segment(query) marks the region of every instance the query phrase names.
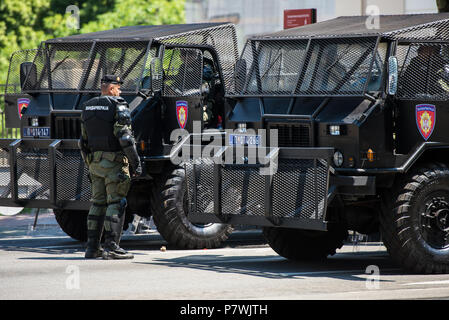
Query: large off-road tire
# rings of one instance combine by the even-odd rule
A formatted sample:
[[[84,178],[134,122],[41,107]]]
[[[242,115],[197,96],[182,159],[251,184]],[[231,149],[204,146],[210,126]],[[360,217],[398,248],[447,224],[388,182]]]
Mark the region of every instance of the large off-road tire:
[[[84,242],[87,241],[87,219],[88,211],[82,210],[69,210],[55,209],[54,212],[56,220],[63,231],[72,238],[76,240]]]
[[[347,230],[341,227],[337,227],[327,231],[316,231],[295,229],[271,227],[263,227],[263,233],[268,243],[273,250],[280,255],[288,259],[296,261],[315,260],[320,260],[325,259],[327,256],[336,254],[336,249],[341,248],[348,235]]]
[[[169,244],[181,249],[194,249],[213,248],[220,247],[225,240],[229,237],[233,230],[231,225],[219,223],[201,224],[195,224],[190,222],[187,217],[188,203],[184,169],[177,167],[172,169],[169,173],[157,178],[156,183],[152,190],[151,206],[155,225],[161,235]]]
[[[383,208],[380,221],[383,241],[390,255],[394,261],[408,271],[416,273],[449,273],[449,168],[443,164],[432,163],[415,169],[398,180],[393,187],[393,193],[384,194]]]

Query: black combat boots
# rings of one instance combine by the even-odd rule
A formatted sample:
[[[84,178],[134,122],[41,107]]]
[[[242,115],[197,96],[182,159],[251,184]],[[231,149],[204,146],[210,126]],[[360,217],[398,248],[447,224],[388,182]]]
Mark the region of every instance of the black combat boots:
[[[88,231],[88,237],[87,246],[85,254],[85,258],[88,259],[93,259],[97,258],[102,257],[104,251],[100,244],[101,236],[99,238],[96,232],[94,235],[92,231]]]
[[[88,227],[87,233],[88,237],[87,246],[85,254],[85,259],[93,259],[98,258],[103,256],[103,250],[100,244],[101,239],[103,231],[104,219],[104,215],[102,216],[88,216],[88,220],[95,220],[95,229],[89,229]]]
[[[123,199],[118,206],[118,214],[113,215],[105,217],[106,221],[105,222],[108,226],[108,228],[105,228],[105,239],[103,255],[103,259],[132,259],[134,256],[123,249],[119,245],[123,228],[125,217],[126,199]]]
[[[133,259],[134,255],[130,253],[121,248],[113,239],[107,238],[106,239],[106,240],[103,253],[102,255],[103,259],[109,260],[112,259]]]

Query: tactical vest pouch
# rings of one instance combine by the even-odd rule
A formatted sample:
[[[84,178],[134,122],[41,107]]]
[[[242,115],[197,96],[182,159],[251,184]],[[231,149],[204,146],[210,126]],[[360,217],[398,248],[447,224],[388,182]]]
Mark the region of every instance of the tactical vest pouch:
[[[103,152],[102,158],[108,160],[112,162],[114,162],[116,158],[116,153],[112,152]]]
[[[103,152],[101,151],[97,151],[93,153],[92,161],[95,162],[99,162],[102,158],[102,156]]]

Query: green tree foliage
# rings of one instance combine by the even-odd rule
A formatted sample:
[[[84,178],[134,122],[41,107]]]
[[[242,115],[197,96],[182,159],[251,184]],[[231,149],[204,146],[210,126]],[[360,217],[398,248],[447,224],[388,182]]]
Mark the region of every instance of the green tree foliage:
[[[40,42],[47,39],[75,34],[105,30],[123,26],[140,25],[173,24],[184,23],[184,0],[58,0],[0,0],[0,83],[5,83],[11,54],[17,50],[37,48]],[[68,5],[76,5],[80,10],[80,30],[67,28],[67,20],[70,14],[65,12]]]

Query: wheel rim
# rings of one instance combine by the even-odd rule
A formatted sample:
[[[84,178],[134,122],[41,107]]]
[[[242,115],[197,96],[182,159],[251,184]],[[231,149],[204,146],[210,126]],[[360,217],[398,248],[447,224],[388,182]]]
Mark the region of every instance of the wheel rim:
[[[422,237],[427,244],[433,248],[438,249],[444,249],[449,248],[449,194],[435,193],[427,198],[420,211],[420,226]]]

